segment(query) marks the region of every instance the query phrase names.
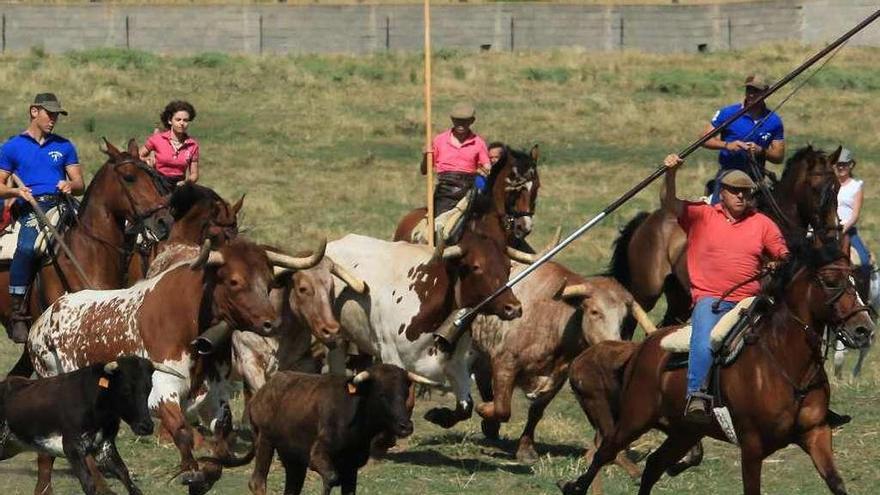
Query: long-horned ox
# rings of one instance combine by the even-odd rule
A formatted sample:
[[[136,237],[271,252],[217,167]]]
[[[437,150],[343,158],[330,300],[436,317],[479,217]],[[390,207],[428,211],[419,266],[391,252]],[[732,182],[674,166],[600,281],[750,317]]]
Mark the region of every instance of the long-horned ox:
[[[441,352],[435,345],[432,332],[448,319],[456,308],[475,305],[507,282],[510,270],[509,255],[530,262],[534,256],[506,247],[501,225],[490,218],[482,227],[478,219],[466,230],[458,244],[436,252],[427,246],[399,242],[395,243],[353,234],[327,244],[327,254],[366,282],[369,290],[364,294],[336,289],[336,302],[343,331],[362,351],[380,359],[384,363],[396,365],[438,384],[448,381],[456,396],[456,409],[434,408],[425,415],[426,419],[447,428],[471,416],[473,403],[470,393],[471,382],[469,366],[473,358],[469,333],[464,334],[452,353]],[[508,289],[486,307],[485,312],[507,320],[519,317],[521,313],[520,301]]]
[[[194,377],[195,360],[189,344],[205,329],[221,321],[232,327],[269,335],[280,323],[268,296],[270,288],[275,281],[273,266],[294,269],[306,269],[318,263],[323,255],[323,246],[308,258],[296,258],[269,251],[245,239],[238,238],[215,250],[211,250],[208,242],[200,249],[195,249],[196,257],[173,263],[159,274],[139,282],[130,288],[110,291],[81,291],[60,297],[33,325],[28,342],[35,369],[40,376],[50,376],[80,368],[96,362],[110,361],[123,354],[140,355],[178,371],[184,379],[165,375],[154,375],[149,405],[180,451],[182,479],[190,488],[190,493],[205,493],[220,476],[218,465],[202,471],[193,456],[193,433],[183,413],[198,384]],[[169,256],[180,256],[180,252],[169,250]]]

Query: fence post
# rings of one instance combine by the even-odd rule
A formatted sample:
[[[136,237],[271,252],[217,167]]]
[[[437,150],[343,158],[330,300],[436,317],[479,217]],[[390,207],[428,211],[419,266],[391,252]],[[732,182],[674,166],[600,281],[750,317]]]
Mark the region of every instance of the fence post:
[[[620,19],[619,28],[619,47],[622,51],[624,48],[624,19],[622,15],[621,15]]]
[[[264,48],[263,33],[263,14],[260,14],[258,20],[258,54],[262,56]]]
[[[390,51],[390,16],[386,16],[385,19],[385,47],[386,51]]]
[[[5,53],[6,47],[6,16],[5,12],[2,16],[2,22],[0,22],[3,25],[0,28],[0,53]]]
[[[125,17],[125,43],[126,49],[130,49],[131,48],[130,43],[130,18],[127,14]]]
[[[731,52],[733,49],[732,38],[732,21],[730,17],[727,18],[728,36],[728,48]]]
[[[515,49],[515,20],[514,16],[511,16],[510,21],[510,50],[512,53]]]

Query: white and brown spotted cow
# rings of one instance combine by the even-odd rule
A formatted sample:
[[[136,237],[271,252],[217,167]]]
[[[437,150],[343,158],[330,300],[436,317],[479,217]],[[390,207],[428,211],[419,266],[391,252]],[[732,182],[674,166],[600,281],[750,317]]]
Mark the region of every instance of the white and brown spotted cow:
[[[483,420],[483,432],[490,438],[497,437],[500,422],[508,421],[511,414],[511,397],[515,387],[521,388],[531,402],[526,426],[519,440],[517,458],[526,463],[538,459],[534,447],[534,431],[545,409],[566,381],[570,363],[586,347],[605,340],[621,340],[621,328],[628,317],[633,317],[650,331],[654,328],[642,309],[627,290],[611,277],[582,277],[556,262],[548,262],[538,268],[524,281],[514,287],[513,292],[522,303],[523,313],[521,318],[511,321],[503,321],[493,316],[478,316],[472,325],[473,345],[480,355],[474,369],[480,392],[486,402],[476,407]],[[527,265],[515,264],[511,274],[519,273]]]
[[[471,381],[469,367],[473,357],[468,333],[462,336],[452,353],[440,352],[435,345],[432,332],[448,318],[456,308],[475,305],[507,282],[510,266],[502,234],[496,238],[479,235],[477,229],[468,229],[458,244],[437,252],[426,246],[399,242],[391,242],[353,234],[327,244],[327,255],[365,281],[370,290],[363,294],[337,289],[336,304],[343,333],[356,344],[360,351],[371,355],[388,364],[394,364],[438,384],[447,382],[451,385],[457,401],[455,412],[446,408],[434,408],[424,417],[438,425],[449,427],[471,415],[473,404],[470,394]],[[520,303],[508,289],[486,307],[486,312],[508,320],[520,316]]]
[[[219,476],[219,469],[206,473],[200,470],[192,454],[193,433],[184,416],[182,407],[186,407],[197,384],[194,375],[196,361],[189,345],[201,332],[218,321],[224,321],[232,327],[267,334],[278,326],[278,317],[268,298],[269,291],[275,279],[273,267],[280,264],[287,268],[302,269],[316,264],[323,255],[323,249],[309,259],[298,259],[272,252],[239,237],[214,251],[209,251],[207,243],[195,259],[179,260],[183,252],[175,249],[167,250],[168,259],[176,260],[167,266],[161,256],[155,266],[166,266],[165,270],[126,289],[103,291],[88,290],[67,294],[56,301],[33,323],[28,343],[36,372],[44,377],[71,371],[98,362],[108,362],[123,354],[142,356],[170,367],[186,378],[181,378],[166,374],[154,374],[149,406],[180,450],[183,481],[189,485],[191,493],[204,493]]]

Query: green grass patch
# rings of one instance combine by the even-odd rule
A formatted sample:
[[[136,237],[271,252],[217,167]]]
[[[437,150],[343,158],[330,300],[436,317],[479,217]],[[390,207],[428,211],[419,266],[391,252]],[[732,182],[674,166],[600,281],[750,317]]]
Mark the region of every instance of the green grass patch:
[[[650,92],[662,93],[663,95],[689,97],[713,97],[720,96],[725,88],[730,86],[739,76],[730,73],[713,70],[708,71],[696,69],[674,68],[654,71],[648,75],[644,90]]]
[[[572,76],[572,72],[570,69],[562,67],[556,67],[544,68],[533,67],[522,70],[522,73],[527,80],[539,82],[553,82],[559,84],[563,84],[569,81]]]
[[[92,64],[102,67],[119,70],[126,70],[135,69],[142,70],[157,67],[160,59],[157,55],[143,51],[118,48],[97,48],[93,49],[68,52],[64,55],[72,66],[80,66]]]

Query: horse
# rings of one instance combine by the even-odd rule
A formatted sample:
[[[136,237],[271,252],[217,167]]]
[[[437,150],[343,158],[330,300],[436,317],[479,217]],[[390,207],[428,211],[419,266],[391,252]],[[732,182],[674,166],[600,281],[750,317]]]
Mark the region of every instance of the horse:
[[[537,164],[540,155],[538,145],[534,145],[528,153],[503,146],[501,159],[493,166],[488,179],[488,185],[491,195],[485,195],[492,200],[495,211],[504,212],[502,222],[506,235],[508,245],[527,252],[534,252],[524,240],[532,231],[537,197],[540,186]],[[410,211],[399,222],[392,240],[411,242],[413,230],[423,221],[427,214],[427,208],[423,207]]]
[[[232,206],[212,189],[192,183],[187,183],[174,189],[168,201],[169,209],[173,222],[167,239],[157,242],[149,242],[137,247],[136,255],[131,256],[128,268],[127,286],[145,277],[152,261],[168,246],[181,245],[201,246],[208,239],[213,247],[218,248],[238,235],[237,215],[243,205],[244,195]]]
[[[638,303],[647,311],[652,310],[661,295],[666,295],[667,307],[661,326],[685,322],[690,315],[689,281],[686,264],[686,235],[672,214],[660,209],[649,214],[642,211],[624,226],[614,244],[612,259],[606,274],[613,276],[632,293]],[[841,151],[839,147],[830,155],[809,145],[797,151],[786,163],[782,177],[774,186],[771,195],[759,194],[758,208],[776,221],[787,241],[803,237],[810,227],[814,234],[826,238],[836,238],[840,235],[836,212],[836,197],[839,186],[833,167]]]
[[[846,494],[843,481],[834,464],[830,427],[827,421],[830,388],[824,368],[822,345],[826,327],[832,328],[839,339],[849,347],[859,348],[868,344],[873,335],[874,325],[854,286],[850,261],[836,242],[822,243],[817,240],[815,246],[806,243],[792,248],[793,254],[762,292],[773,301],[746,336],[744,348],[734,362],[718,371],[718,398],[729,409],[735,434],[728,437],[717,422],[698,424],[686,421],[683,414],[685,406],[686,369],[667,369],[671,354],[660,347],[661,340],[676,329],[667,327],[651,335],[635,348],[623,371],[619,416],[611,434],[603,437],[587,471],[575,481],[557,484],[565,495],[584,494],[602,466],[614,460],[620,451],[653,427],[664,431],[668,438],[649,457],[641,479],[639,494],[648,495],[664,471],[672,466],[705,436],[738,443],[741,450],[742,474],[745,495],[760,495],[762,459],[791,443],[797,443],[811,458],[817,470],[833,493]]]

